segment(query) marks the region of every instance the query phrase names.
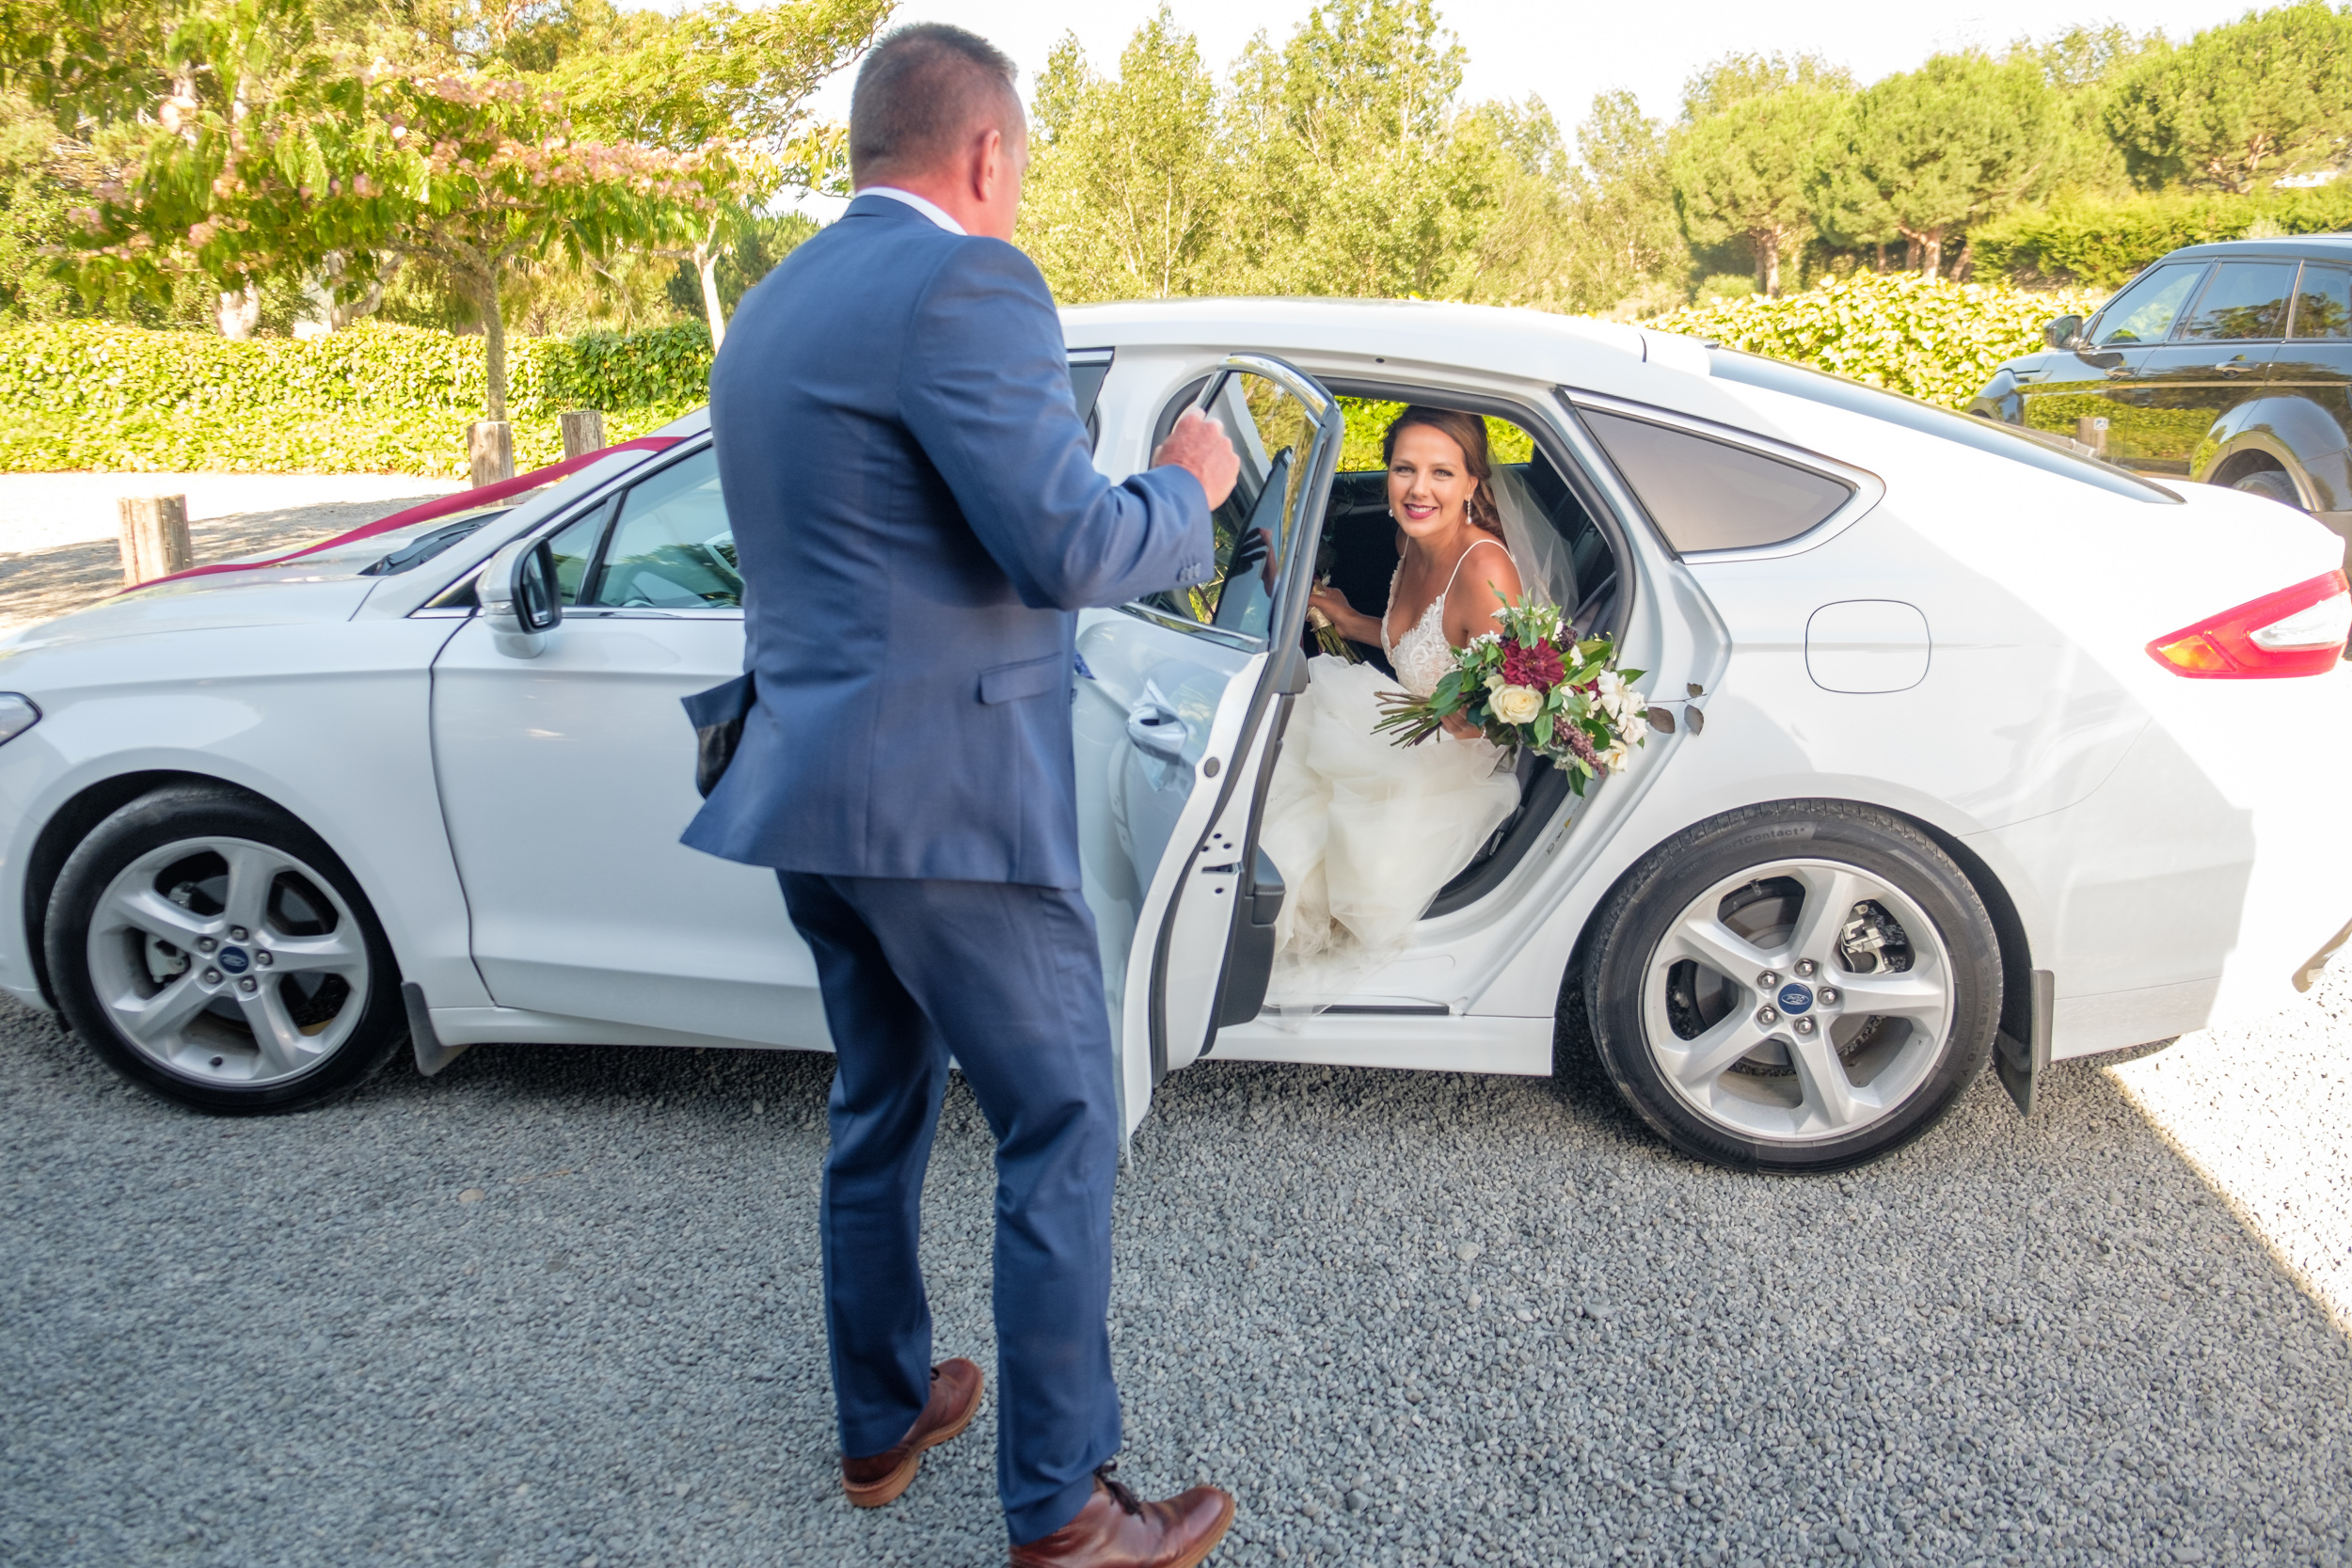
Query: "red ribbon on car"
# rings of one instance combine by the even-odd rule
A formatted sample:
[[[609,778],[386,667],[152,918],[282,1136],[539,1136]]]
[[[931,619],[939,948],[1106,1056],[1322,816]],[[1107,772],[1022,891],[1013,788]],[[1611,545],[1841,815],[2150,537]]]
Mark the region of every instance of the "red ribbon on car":
[[[648,436],[587,452],[526,474],[442,497],[282,555],[262,560],[202,565],[119,590],[120,594],[166,582],[214,574],[275,566],[324,550],[439,517],[474,509],[560,481],[596,460],[614,451],[635,450],[660,451],[677,444],[684,436]]]

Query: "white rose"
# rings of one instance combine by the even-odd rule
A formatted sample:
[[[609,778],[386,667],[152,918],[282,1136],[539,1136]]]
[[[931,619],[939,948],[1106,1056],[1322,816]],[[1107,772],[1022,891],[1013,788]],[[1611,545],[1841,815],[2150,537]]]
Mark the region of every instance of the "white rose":
[[[1618,724],[1620,743],[1628,747],[1639,744],[1645,738],[1648,726],[1644,711],[1637,709],[1627,714]]]
[[[1489,711],[1501,721],[1515,725],[1532,723],[1543,709],[1543,696],[1532,688],[1516,685],[1505,685],[1495,690],[1489,701]]]
[[[1621,741],[1613,745],[1601,753],[1601,761],[1605,771],[1613,773],[1622,770],[1629,760],[1630,752],[1626,743]]]
[[[1598,694],[1605,703],[1620,700],[1625,689],[1624,681],[1616,671],[1604,669],[1597,674],[1596,683]]]

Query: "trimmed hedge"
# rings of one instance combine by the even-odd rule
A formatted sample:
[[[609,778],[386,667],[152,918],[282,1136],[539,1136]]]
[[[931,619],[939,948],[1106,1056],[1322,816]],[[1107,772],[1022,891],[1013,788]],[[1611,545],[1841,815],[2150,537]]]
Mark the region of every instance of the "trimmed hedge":
[[[91,321],[0,329],[0,470],[58,469],[379,472],[462,478],[467,471],[465,425],[482,417],[485,384],[482,339],[369,323],[312,340],[260,339],[238,343],[198,332],[153,331]],[[602,407],[609,439],[625,439],[665,424],[705,402],[710,353],[707,330],[699,324],[623,337],[607,333],[568,340],[513,338],[508,341],[509,402],[518,468],[541,466],[563,455],[557,414],[571,407]]]
[[[1843,376],[1953,407],[1963,407],[2002,361],[2041,347],[2042,325],[2058,314],[2093,309],[2100,297],[2083,291],[2029,292],[2004,286],[1931,281],[1909,274],[1862,274],[1773,300],[1758,296],[1678,309],[1643,324],[1781,359],[1806,363]]]
[[[2151,262],[2180,246],[2261,235],[2298,235],[2352,229],[2352,179],[2323,186],[2241,197],[2217,193],[2153,196],[2108,202],[2060,202],[2044,209],[2020,211],[1975,230],[1970,236],[1978,269],[2027,284],[2057,280],[2111,293]]]

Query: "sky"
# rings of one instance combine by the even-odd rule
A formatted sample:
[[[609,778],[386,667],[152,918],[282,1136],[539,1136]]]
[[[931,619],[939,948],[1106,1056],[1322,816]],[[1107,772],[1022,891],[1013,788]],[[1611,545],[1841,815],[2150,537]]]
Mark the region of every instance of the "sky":
[[[1817,53],[1846,66],[1864,83],[1914,66],[1939,50],[1978,45],[1995,48],[2022,37],[2047,38],[2074,26],[2122,20],[2136,30],[2161,29],[2178,40],[2245,13],[2246,4],[2199,0],[2141,0],[2130,8],[2058,0],[1963,0],[1956,6],[1890,4],[1885,0],[1821,0],[1759,5],[1751,0],[1624,0],[1602,6],[1563,5],[1556,0],[1439,0],[1441,19],[1459,38],[1468,55],[1465,92],[1470,101],[1540,94],[1569,136],[1597,92],[1629,87],[1649,115],[1670,120],[1678,110],[1681,83],[1705,62],[1731,52]],[[1074,31],[1097,70],[1111,71],[1133,31],[1157,10],[1157,0],[902,0],[898,22],[945,21],[977,31],[1010,53],[1022,69],[1025,91],[1062,35]],[[1260,28],[1280,42],[1312,8],[1312,0],[1172,0],[1176,23],[1197,34],[1205,59],[1219,75]],[[836,77],[815,105],[827,118],[847,119],[847,80]],[[806,209],[829,217],[839,204],[811,201]]]

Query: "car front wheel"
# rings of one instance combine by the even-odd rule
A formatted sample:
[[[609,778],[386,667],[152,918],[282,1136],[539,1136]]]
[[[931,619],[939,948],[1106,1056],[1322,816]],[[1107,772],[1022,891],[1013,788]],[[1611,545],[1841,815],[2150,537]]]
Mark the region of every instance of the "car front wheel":
[[[1794,1173],[1842,1169],[1883,1156],[1920,1134],[1945,1113],[1988,1062],[2002,1004],[1997,939],[1980,899],[1959,867],[1922,832],[1887,813],[1842,801],[1799,801],[1741,810],[1693,827],[1654,850],[1614,892],[1600,914],[1584,972],[1584,995],[1600,1060],[1622,1096],[1664,1138],[1689,1155],[1735,1168]]]
[[[246,793],[218,785],[175,784],[153,791],[111,814],[81,843],[63,867],[49,902],[43,946],[56,996],[74,1032],[123,1076],[166,1099],[207,1112],[234,1114],[304,1109],[347,1091],[380,1069],[405,1034],[396,967],[382,930],[354,879],[325,843],[282,812]]]

